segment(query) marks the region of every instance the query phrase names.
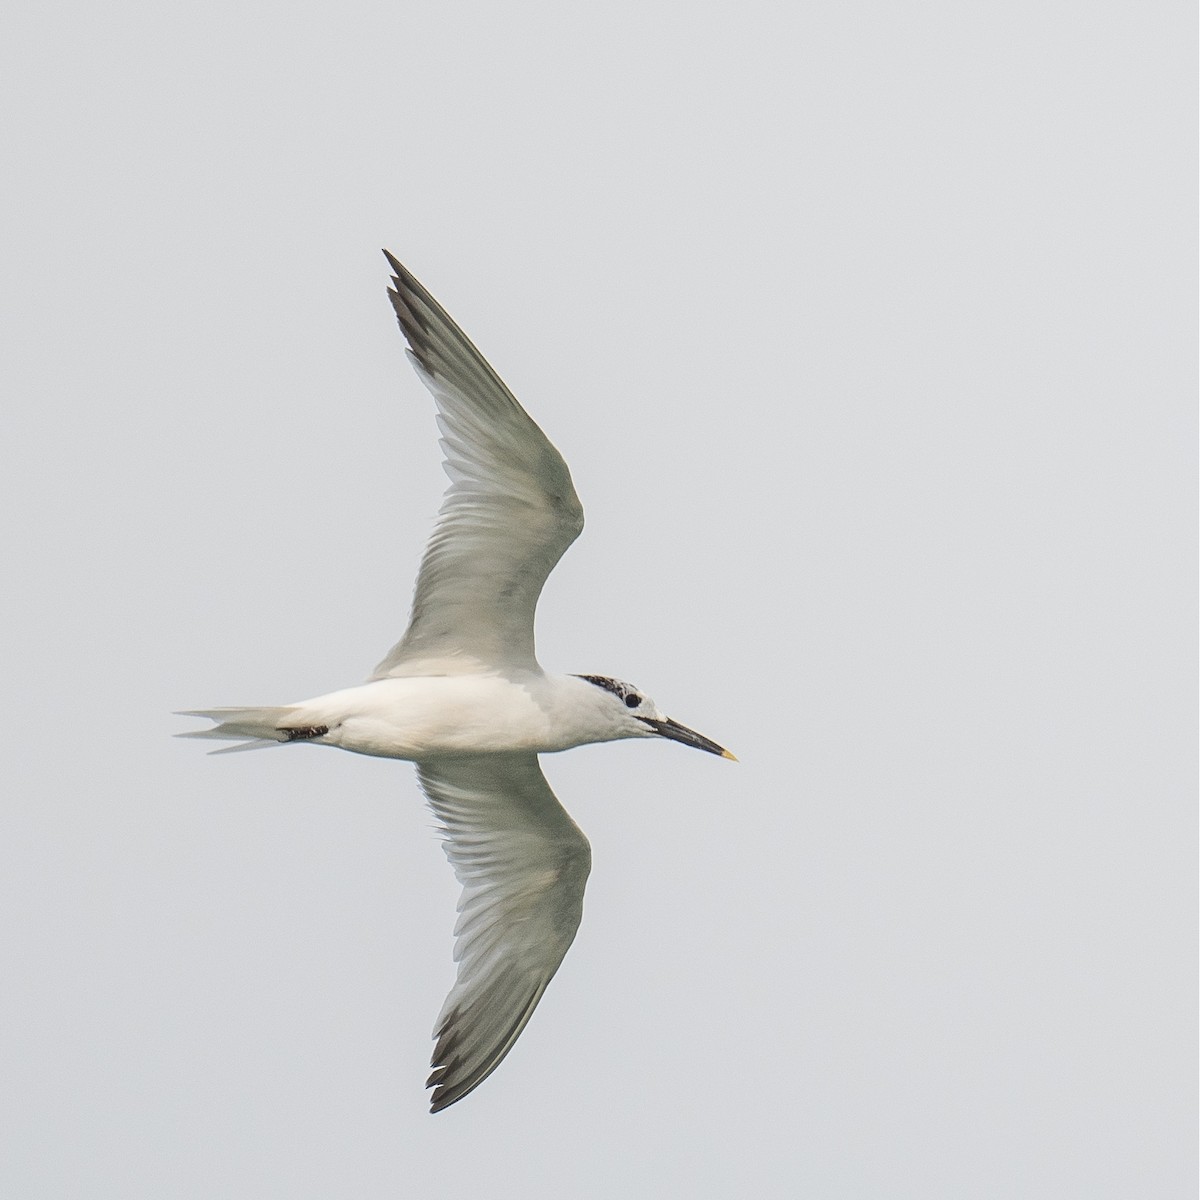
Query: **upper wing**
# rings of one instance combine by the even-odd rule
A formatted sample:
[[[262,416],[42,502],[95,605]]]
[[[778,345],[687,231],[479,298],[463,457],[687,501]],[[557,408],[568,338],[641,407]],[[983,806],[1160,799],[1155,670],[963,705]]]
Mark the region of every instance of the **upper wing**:
[[[574,938],[581,919],[583,896],[591,859],[589,843],[549,789],[535,754],[513,753],[432,760],[418,763],[419,780],[445,830],[445,850],[463,887],[456,929],[457,978],[435,1026],[436,1044],[428,1086],[434,1088],[431,1105],[434,1113],[467,1095],[495,1069],[519,1036]]]
[[[425,671],[429,661],[462,656],[482,664],[535,667],[534,616],[537,600],[547,576],[583,527],[583,511],[562,457],[451,318],[408,271],[385,250],[395,274],[389,294],[410,349],[407,354],[437,403],[447,473],[452,481],[421,564],[407,633],[375,670],[374,678]]]

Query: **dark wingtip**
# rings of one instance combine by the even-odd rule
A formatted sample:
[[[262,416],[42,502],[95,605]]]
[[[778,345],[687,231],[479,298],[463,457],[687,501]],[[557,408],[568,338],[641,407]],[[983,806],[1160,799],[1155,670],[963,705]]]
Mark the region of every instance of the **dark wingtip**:
[[[443,1067],[435,1070],[426,1083],[426,1087],[433,1089],[429,1098],[431,1114],[439,1112],[450,1106],[466,1093],[457,1094],[447,1085],[442,1082],[448,1068]]]

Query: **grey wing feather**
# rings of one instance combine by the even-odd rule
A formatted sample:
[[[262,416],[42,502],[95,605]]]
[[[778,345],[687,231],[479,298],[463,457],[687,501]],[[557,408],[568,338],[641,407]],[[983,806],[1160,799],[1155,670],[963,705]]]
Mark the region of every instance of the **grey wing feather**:
[[[436,1044],[428,1086],[434,1088],[430,1106],[435,1113],[467,1095],[499,1065],[520,1034],[575,937],[582,915],[583,894],[590,869],[590,849],[587,840],[551,792],[535,755],[514,753],[431,760],[418,763],[419,780],[444,830],[446,853],[463,888],[456,927],[457,978],[435,1026]]]
[[[506,664],[535,669],[534,612],[545,579],[583,527],[583,512],[564,460],[483,357],[430,294],[396,259],[385,251],[394,273],[390,297],[416,370],[437,402],[446,469],[451,481],[419,571],[408,630],[376,669],[373,678],[427,672],[429,662],[463,659],[462,670]]]

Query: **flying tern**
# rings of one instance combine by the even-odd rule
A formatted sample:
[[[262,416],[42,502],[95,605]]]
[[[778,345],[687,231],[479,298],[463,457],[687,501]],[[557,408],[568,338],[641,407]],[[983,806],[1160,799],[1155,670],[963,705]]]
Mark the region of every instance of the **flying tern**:
[[[408,628],[365,683],[282,707],[197,709],[181,715],[210,718],[216,725],[180,736],[237,740],[217,753],[283,743],[309,743],[415,762],[419,781],[442,827],[446,853],[463,888],[455,930],[457,975],[434,1029],[431,1111],[438,1112],[466,1096],[493,1072],[517,1040],[576,935],[591,858],[589,842],[553,794],[538,763],[540,754],[616,739],[659,737],[732,759],[727,749],[671,719],[639,687],[602,674],[546,674],[535,658],[534,628],[536,603],[547,576],[583,528],[582,508],[564,460],[457,324],[403,265],[384,250],[394,274],[388,293],[408,346],[407,355],[437,404],[447,474],[451,480],[419,569]]]

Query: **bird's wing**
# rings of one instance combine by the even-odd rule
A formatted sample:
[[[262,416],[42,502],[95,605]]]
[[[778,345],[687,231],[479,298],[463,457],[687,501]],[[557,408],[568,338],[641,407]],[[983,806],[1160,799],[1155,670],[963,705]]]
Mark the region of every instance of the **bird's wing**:
[[[410,348],[407,354],[437,403],[446,470],[451,480],[418,575],[408,630],[376,669],[373,678],[431,672],[429,663],[441,663],[448,669],[477,670],[480,665],[535,668],[534,617],[537,600],[547,576],[583,527],[583,511],[562,457],[447,313],[397,260],[385,251],[394,273],[390,297]]]
[[[437,1112],[467,1095],[493,1071],[515,1043],[572,942],[581,919],[583,896],[591,859],[589,843],[552,793],[534,754],[508,753],[428,760],[418,763],[419,780],[445,832],[445,850],[463,887],[456,929],[457,978],[435,1025],[431,1109]]]

